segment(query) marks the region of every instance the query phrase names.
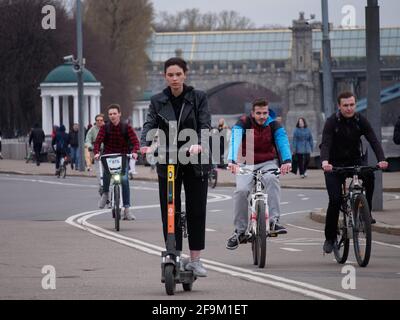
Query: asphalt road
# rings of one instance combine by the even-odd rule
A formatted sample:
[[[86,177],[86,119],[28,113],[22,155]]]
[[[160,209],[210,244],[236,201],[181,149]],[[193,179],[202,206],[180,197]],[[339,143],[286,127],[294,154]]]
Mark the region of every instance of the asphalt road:
[[[203,261],[209,272],[208,277],[196,281],[191,293],[184,292],[179,286],[175,296],[168,297],[160,280],[160,252],[163,248],[157,184],[147,182],[135,182],[130,188],[137,220],[132,222],[123,221],[119,233],[114,232],[110,211],[97,209],[98,193],[95,179],[69,177],[64,180],[48,177],[33,177],[0,175],[0,299],[64,299],[203,300],[346,299],[400,299],[400,237],[373,233],[374,242],[371,261],[367,268],[358,267],[351,248],[348,263],[344,266],[336,263],[332,255],[322,255],[323,225],[309,219],[308,214],[310,210],[327,206],[326,191],[308,190],[283,190],[281,199],[282,211],[281,221],[287,226],[289,234],[268,240],[267,268],[260,269],[252,265],[250,245],[243,245],[233,252],[225,249],[226,240],[232,232],[232,188],[218,188],[210,190],[207,221],[206,249],[203,255]],[[54,270],[56,274],[54,284],[47,278],[49,270]]]

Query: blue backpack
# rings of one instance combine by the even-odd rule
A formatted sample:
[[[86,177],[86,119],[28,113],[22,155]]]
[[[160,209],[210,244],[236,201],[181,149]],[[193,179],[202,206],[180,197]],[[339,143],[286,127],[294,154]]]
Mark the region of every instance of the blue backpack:
[[[59,152],[66,152],[68,144],[68,137],[66,133],[58,133],[56,137],[56,151]]]

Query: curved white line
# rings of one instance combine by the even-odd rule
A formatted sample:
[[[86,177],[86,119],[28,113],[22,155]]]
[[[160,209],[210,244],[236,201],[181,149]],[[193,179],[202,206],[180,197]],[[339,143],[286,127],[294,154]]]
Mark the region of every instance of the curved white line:
[[[333,298],[325,294],[329,294],[336,297],[353,300],[358,300],[363,299],[358,297],[327,289],[309,284],[273,275],[256,272],[206,259],[202,259],[206,267],[215,271],[233,276],[250,280],[258,283],[267,284],[282,289],[302,294],[302,295],[318,299],[332,300]],[[72,221],[78,218],[78,223],[83,225],[82,229],[98,236],[136,249],[146,253],[158,256],[164,248],[139,240],[121,235],[104,229],[89,223],[86,220],[109,211],[107,209],[102,211],[93,211],[79,214],[68,218],[66,222],[76,227],[76,223]],[[158,205],[152,206],[142,206],[134,207],[134,209],[140,209],[152,207],[158,207]],[[269,280],[264,278],[269,278]]]
[[[287,225],[296,228],[304,230],[316,232],[320,233],[324,233],[324,231],[311,228],[308,228],[295,225],[291,224],[285,224]],[[384,246],[391,247],[395,248],[400,249],[400,245],[396,245],[383,242],[374,240],[372,240],[372,244],[373,243]]]

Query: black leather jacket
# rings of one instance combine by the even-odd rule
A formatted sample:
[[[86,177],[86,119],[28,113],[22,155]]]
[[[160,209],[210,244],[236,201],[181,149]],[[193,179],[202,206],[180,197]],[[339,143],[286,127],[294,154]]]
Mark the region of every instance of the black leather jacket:
[[[197,132],[198,142],[197,144],[201,144],[202,138],[202,130],[207,129],[203,134],[206,132],[208,133],[211,127],[211,119],[208,107],[207,97],[205,92],[193,89],[192,87],[186,87],[182,110],[180,115],[180,119],[177,119],[171,102],[166,90],[152,97],[147,118],[142,130],[141,139],[141,146],[150,146],[152,142],[152,135],[147,136],[151,129],[158,129],[163,131],[167,140],[165,144],[161,140],[159,148],[162,152],[158,152],[160,161],[163,153],[169,158],[171,150],[176,150],[177,147],[182,152],[182,147],[188,141],[177,141],[177,137],[182,130],[187,129],[192,129]],[[208,174],[209,165],[205,164],[189,164],[194,168],[196,176],[204,176]],[[157,163],[157,172],[161,177],[166,177],[166,165]],[[203,148],[203,152],[207,154],[209,148]],[[169,141],[170,134],[173,141]],[[176,131],[176,129],[179,121],[179,127]],[[175,131],[170,133],[170,129]]]

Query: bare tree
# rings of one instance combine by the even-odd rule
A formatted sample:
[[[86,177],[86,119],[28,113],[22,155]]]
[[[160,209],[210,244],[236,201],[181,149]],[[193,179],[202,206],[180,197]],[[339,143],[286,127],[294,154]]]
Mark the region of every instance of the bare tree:
[[[0,126],[7,135],[16,130],[22,133],[27,132],[34,122],[41,122],[41,104],[39,86],[46,76],[48,72],[60,64],[62,56],[67,52],[71,52],[72,44],[71,22],[59,2],[48,0],[0,0],[0,72],[1,76],[0,85]],[[56,8],[57,26],[56,30],[43,30],[42,25],[43,14],[41,9],[46,5],[52,5]]]
[[[241,17],[237,12],[233,11],[223,11],[218,15],[219,21],[218,26],[218,30],[233,30],[237,29],[238,30],[249,29],[254,28],[254,24],[251,21],[251,20],[245,17]]]
[[[151,25],[153,14],[153,9],[151,3],[147,0],[85,0],[85,20],[86,24],[92,33],[102,38],[106,50],[108,50],[114,60],[118,62],[116,69],[111,71],[119,77],[118,84],[126,89],[120,96],[116,96],[114,102],[119,102],[122,106],[124,113],[130,110],[134,98],[137,93],[136,88],[145,86],[145,67],[147,63],[147,56],[145,52],[146,45],[151,33]],[[112,87],[105,87],[105,92],[108,92]]]
[[[159,32],[178,31],[201,31],[224,30],[234,30],[253,29],[254,25],[249,18],[240,16],[236,11],[223,11],[218,14],[209,12],[204,14],[201,13],[199,9],[187,9],[174,14],[170,14],[166,12],[160,12],[154,26],[155,30]]]

